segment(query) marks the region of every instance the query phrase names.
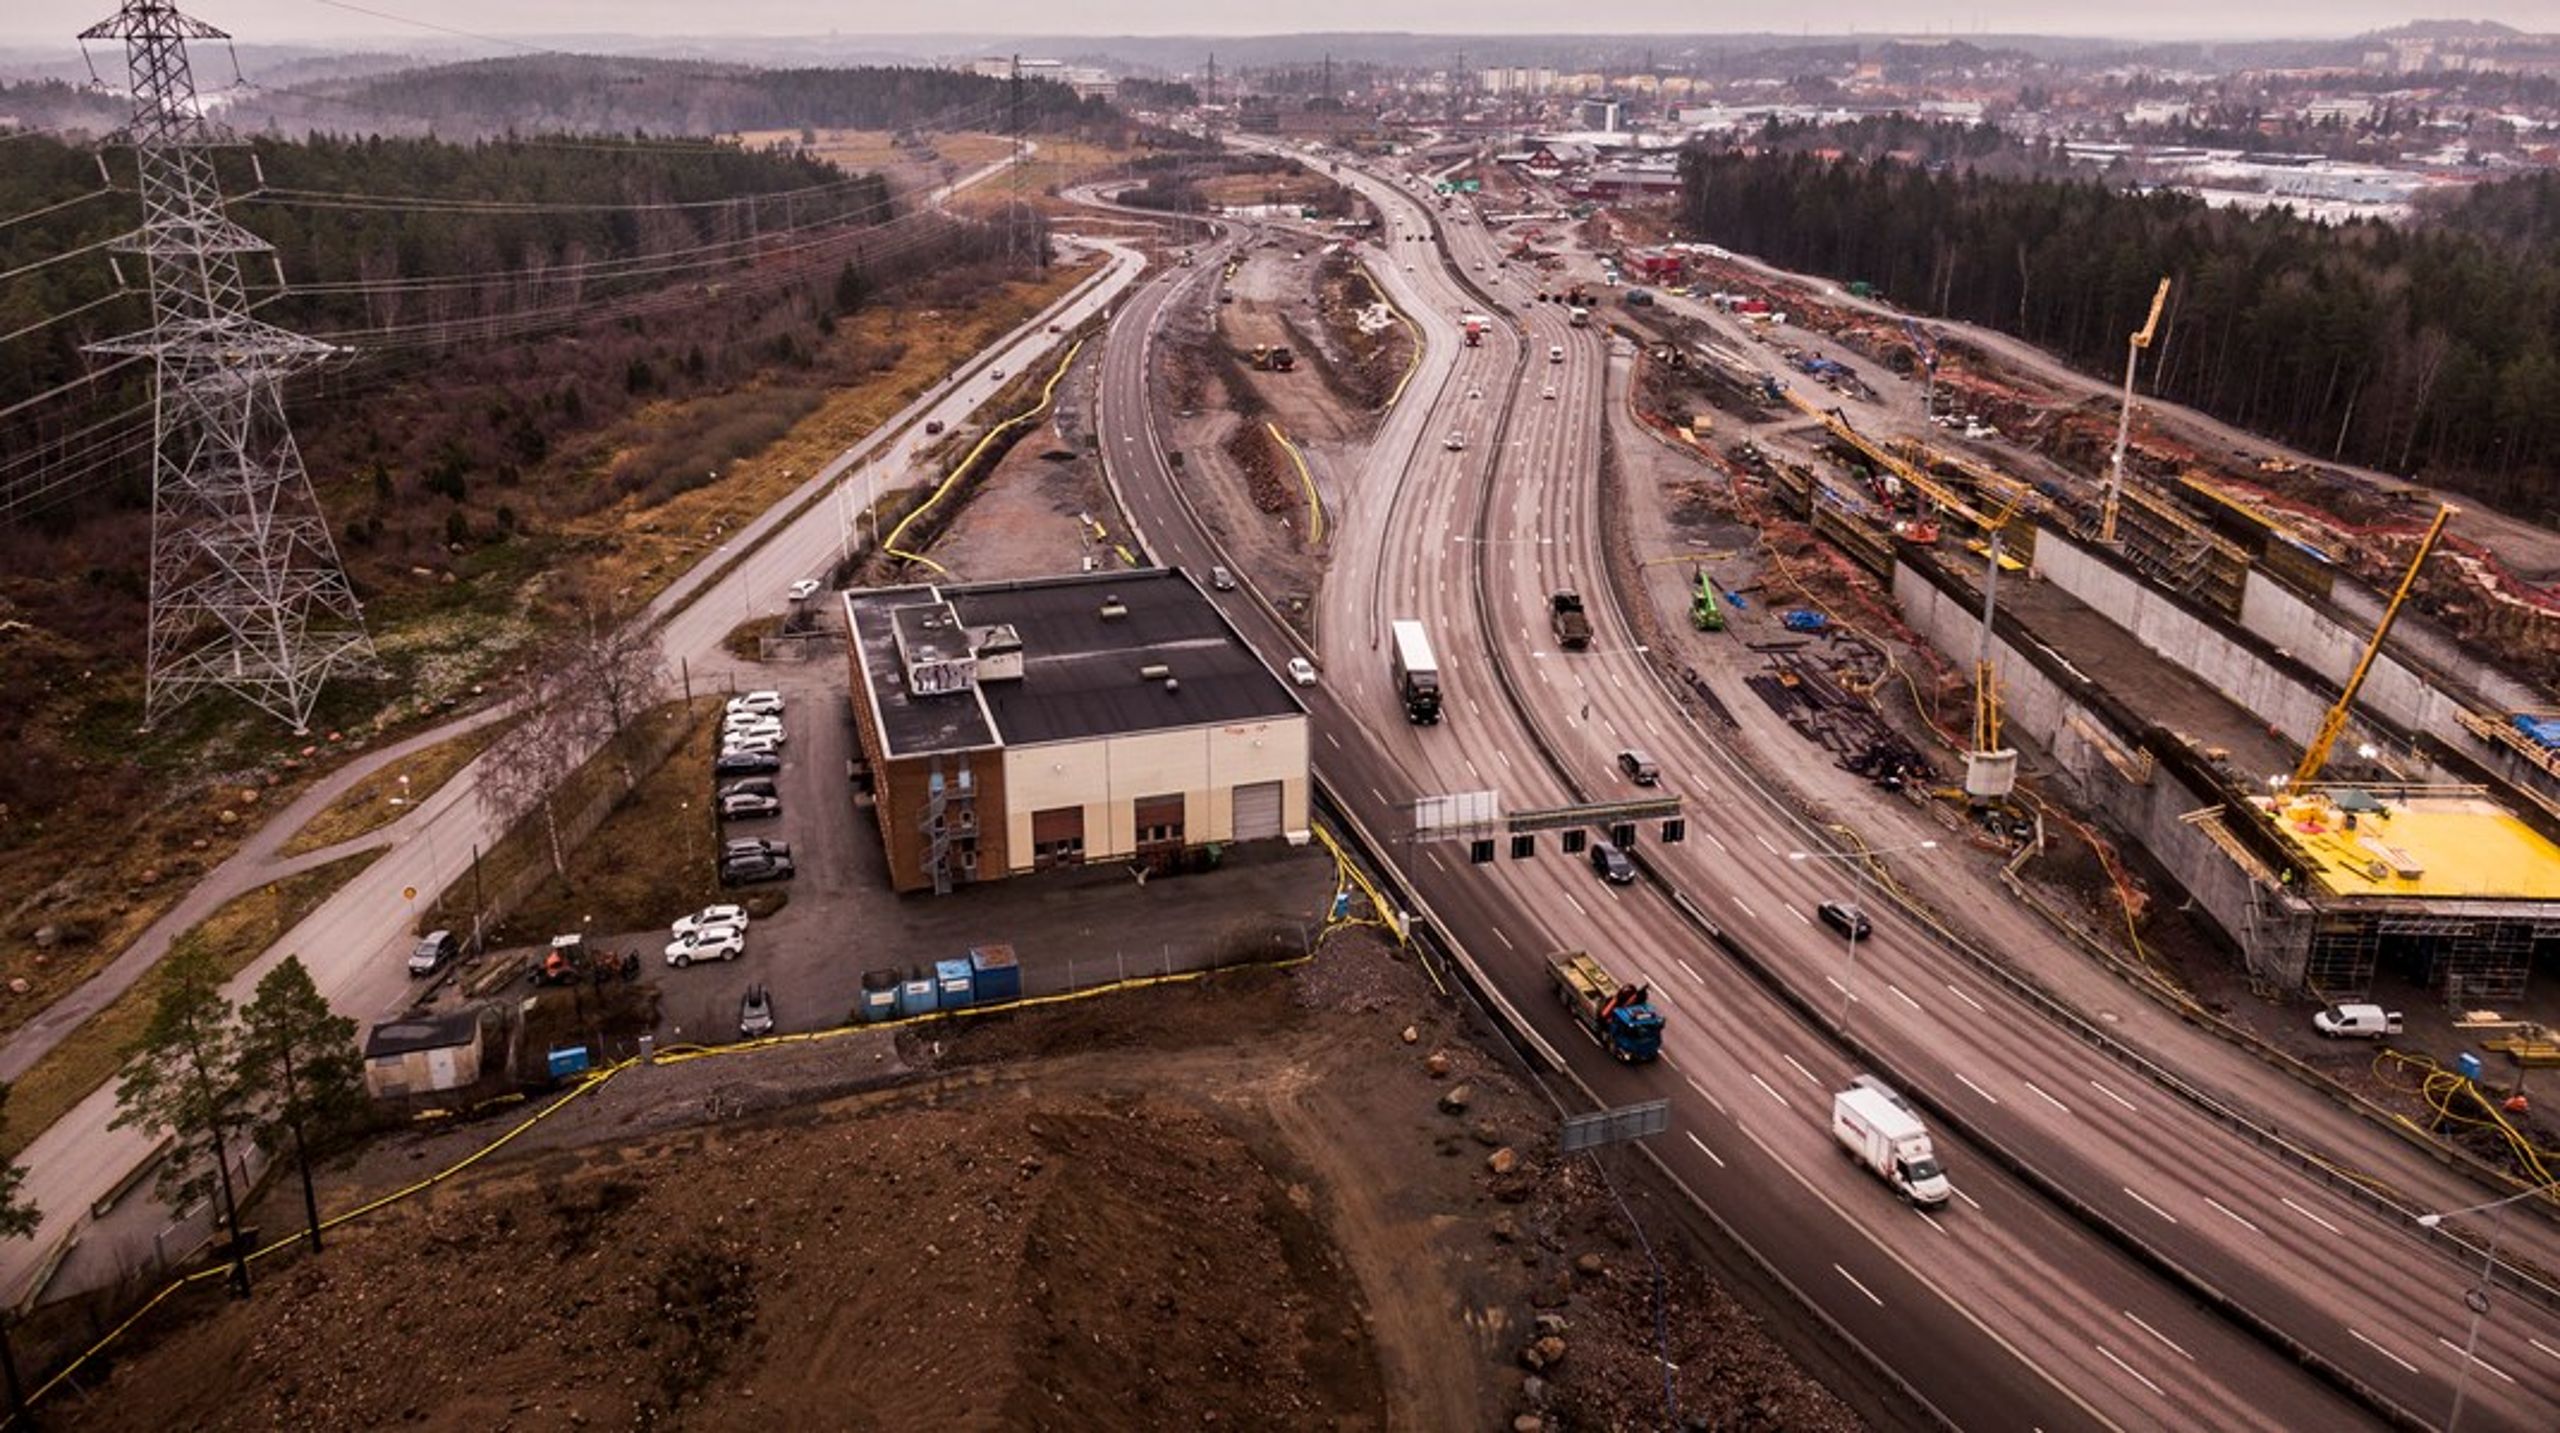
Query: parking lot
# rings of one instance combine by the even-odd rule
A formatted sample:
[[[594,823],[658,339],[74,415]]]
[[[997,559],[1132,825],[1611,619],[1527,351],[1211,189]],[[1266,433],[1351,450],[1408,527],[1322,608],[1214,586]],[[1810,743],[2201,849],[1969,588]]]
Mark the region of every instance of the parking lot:
[[[1020,960],[1025,995],[1049,994],[1139,975],[1293,952],[1314,936],[1333,897],[1334,867],[1320,846],[1293,849],[1275,844],[1232,848],[1217,871],[1139,880],[1119,865],[1056,871],[964,888],[948,896],[899,896],[890,889],[879,833],[869,807],[858,806],[850,774],[857,749],[843,666],[833,654],[819,660],[760,668],[758,681],[785,696],[783,768],[775,778],[783,804],[780,816],[726,823],[724,838],[763,836],[789,844],[796,869],[792,880],[768,888],[789,892],[784,910],[751,923],[744,953],[738,960],[673,969],[663,964],[664,928],[600,936],[609,947],[638,947],[662,993],[660,1039],[714,1044],[736,1038],[740,1002],[751,983],[768,985],[779,1032],[801,1032],[848,1022],[866,970],[929,966],[982,945],[1010,944]]]

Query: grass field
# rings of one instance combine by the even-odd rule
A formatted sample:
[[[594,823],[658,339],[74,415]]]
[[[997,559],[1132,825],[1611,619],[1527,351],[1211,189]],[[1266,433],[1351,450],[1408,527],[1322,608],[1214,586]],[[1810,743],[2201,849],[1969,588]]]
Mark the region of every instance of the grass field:
[[[498,738],[512,724],[502,718],[381,768],[314,816],[279,852],[288,857],[326,847],[389,825],[438,790]]]
[[[157,978],[145,978],[87,1020],[25,1072],[10,1088],[5,1129],[0,1129],[0,1157],[14,1157],[44,1129],[117,1074],[128,1047],[146,1025],[160,989]],[[351,855],[242,894],[178,937],[173,947],[199,942],[211,951],[225,974],[236,974],[382,853],[376,849]]]

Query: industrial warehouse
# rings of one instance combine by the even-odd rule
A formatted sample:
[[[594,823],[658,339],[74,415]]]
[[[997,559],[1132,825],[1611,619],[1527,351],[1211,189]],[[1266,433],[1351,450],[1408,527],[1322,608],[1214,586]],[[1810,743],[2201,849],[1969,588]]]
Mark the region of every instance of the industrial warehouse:
[[[1211,858],[1229,842],[1308,839],[1309,743],[1306,709],[1184,574],[1159,569],[951,586],[925,584],[845,593],[856,729],[893,884],[901,892],[932,891],[1064,865],[1124,861],[1153,872]]]

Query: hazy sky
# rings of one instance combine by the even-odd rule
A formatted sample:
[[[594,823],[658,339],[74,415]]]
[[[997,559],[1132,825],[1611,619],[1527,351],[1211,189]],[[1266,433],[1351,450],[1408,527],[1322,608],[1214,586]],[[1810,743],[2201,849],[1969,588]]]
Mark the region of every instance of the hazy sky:
[[[1693,33],[1815,29],[1816,33],[1989,31],[2157,36],[2345,35],[2419,18],[2499,19],[2526,30],[2560,30],[2560,8],[2551,0],[2253,0],[2143,0],[1835,0],[1818,6],[1717,3],[1683,0],[1289,0],[1279,4],[1217,6],[1196,0],[942,0],[933,4],[811,4],[804,0],[353,0],[180,0],[183,9],[245,41],[388,39],[431,37],[441,26],[495,36],[590,34],[667,35],[794,35],[835,33],[1217,34],[1395,30],[1450,33]],[[78,31],[116,12],[116,0],[0,0],[0,42],[70,44]]]

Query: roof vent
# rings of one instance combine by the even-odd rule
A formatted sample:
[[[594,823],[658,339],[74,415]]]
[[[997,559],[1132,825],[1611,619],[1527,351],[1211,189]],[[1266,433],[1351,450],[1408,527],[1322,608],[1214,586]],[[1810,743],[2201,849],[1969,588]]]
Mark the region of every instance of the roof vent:
[[[1099,609],[1099,616],[1105,620],[1124,618],[1128,612],[1127,606],[1115,595],[1106,595]]]
[[[1161,663],[1147,665],[1141,668],[1138,674],[1141,681],[1151,681],[1170,678],[1170,667]]]

